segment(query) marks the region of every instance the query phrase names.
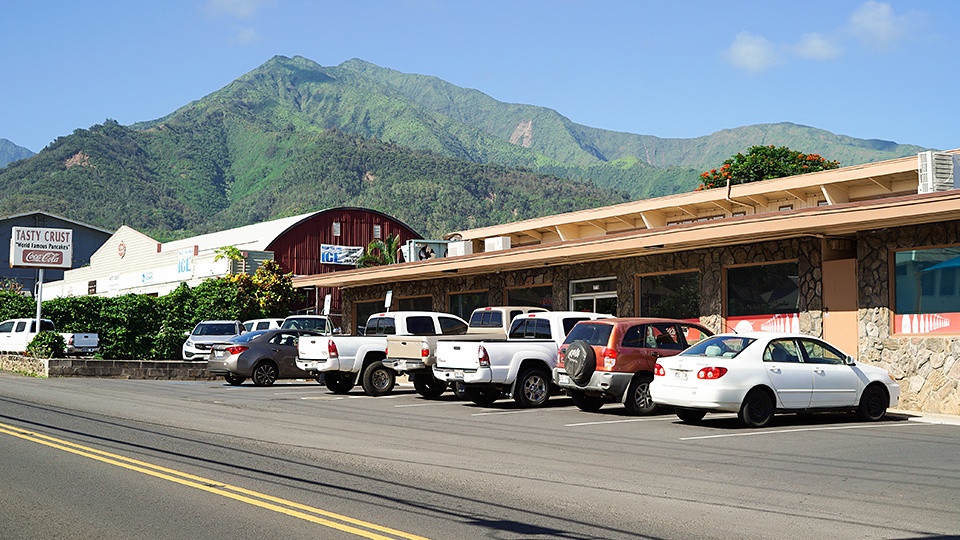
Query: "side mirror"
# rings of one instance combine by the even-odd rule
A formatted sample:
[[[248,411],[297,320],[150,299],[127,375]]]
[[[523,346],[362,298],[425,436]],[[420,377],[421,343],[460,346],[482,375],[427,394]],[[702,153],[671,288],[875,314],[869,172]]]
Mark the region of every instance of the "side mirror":
[[[845,364],[849,366],[854,366],[856,363],[853,357],[849,355],[847,355],[845,359]]]

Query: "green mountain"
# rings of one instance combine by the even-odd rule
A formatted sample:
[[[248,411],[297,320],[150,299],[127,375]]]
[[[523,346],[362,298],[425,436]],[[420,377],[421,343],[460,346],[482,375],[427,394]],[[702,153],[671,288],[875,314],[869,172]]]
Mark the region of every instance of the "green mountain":
[[[498,102],[479,91],[459,88],[434,77],[405,74],[354,59],[334,67],[324,67],[304,58],[275,57],[221,89],[162,118],[126,127],[111,121],[59,138],[38,154],[0,170],[0,215],[41,209],[110,229],[125,223],[163,239],[211,231],[341,205],[366,206],[395,216],[431,238],[446,232],[690,190],[699,185],[698,173],[755,144],[774,144],[823,155],[849,165],[913,154],[922,148],[880,141],[865,141],[792,124],[768,124],[732,129],[693,139],[669,139],[603,130],[576,124],[549,108]]]
[[[6,139],[0,137],[0,168],[4,167],[9,163],[31,157],[35,153],[26,148],[21,147]]]

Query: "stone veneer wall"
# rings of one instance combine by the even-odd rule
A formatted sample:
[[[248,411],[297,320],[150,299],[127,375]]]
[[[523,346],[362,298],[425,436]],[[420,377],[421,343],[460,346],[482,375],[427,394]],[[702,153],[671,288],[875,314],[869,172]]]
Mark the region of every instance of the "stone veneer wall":
[[[800,275],[801,332],[817,336],[822,336],[821,267],[821,242],[816,237],[775,242],[757,243],[711,250],[699,250],[651,255],[518,271],[500,272],[485,275],[400,283],[347,289],[344,293],[344,321],[349,321],[353,331],[353,302],[380,299],[392,288],[394,298],[431,295],[435,311],[448,312],[448,294],[487,290],[490,305],[505,304],[505,290],[509,288],[552,285],[555,311],[569,309],[569,282],[573,280],[617,277],[618,312],[619,316],[635,316],[637,275],[684,270],[700,271],[701,301],[701,322],[716,332],[723,331],[722,307],[723,295],[722,282],[723,268],[727,266],[797,261]]]
[[[930,225],[895,228],[860,234],[858,240],[858,281],[860,285],[858,318],[860,342],[859,359],[887,368],[901,386],[900,408],[935,413],[960,414],[960,335],[894,335],[892,302],[893,270],[893,250],[938,247],[960,244],[960,220]]]

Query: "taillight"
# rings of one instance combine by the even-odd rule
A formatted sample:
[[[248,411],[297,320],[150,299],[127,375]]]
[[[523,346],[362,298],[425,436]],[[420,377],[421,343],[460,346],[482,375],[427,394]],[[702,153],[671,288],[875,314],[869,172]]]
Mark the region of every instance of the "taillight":
[[[721,377],[727,373],[728,369],[724,367],[705,367],[698,371],[697,376],[698,379],[703,379],[708,380],[717,379]]]
[[[426,358],[430,356],[430,351],[429,347],[425,344],[422,344],[421,352],[421,356],[422,358]]]
[[[225,348],[226,352],[232,355],[237,355],[249,349],[249,346],[235,345],[233,346],[229,346]]]
[[[617,350],[606,347],[602,350],[601,355],[603,362],[604,370],[610,371],[615,365],[618,354]]]
[[[338,350],[336,344],[331,338],[328,342],[328,358],[338,358],[339,356]]]
[[[490,367],[490,361],[489,356],[485,348],[481,345],[478,350],[478,362],[481,367]]]
[[[74,337],[75,336],[71,335],[68,341],[68,345],[74,345]]]
[[[654,375],[657,376],[665,376],[666,374],[664,369],[662,365],[658,363],[656,363],[654,369]]]
[[[558,350],[557,366],[560,368],[564,368],[565,353],[565,349]]]

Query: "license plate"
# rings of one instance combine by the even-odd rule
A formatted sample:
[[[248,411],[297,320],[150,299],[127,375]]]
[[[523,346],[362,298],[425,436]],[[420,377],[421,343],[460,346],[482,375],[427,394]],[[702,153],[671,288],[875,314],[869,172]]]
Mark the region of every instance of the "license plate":
[[[461,370],[454,370],[454,378],[457,379],[464,379],[464,372]]]
[[[560,374],[558,378],[560,384],[569,384],[570,380],[568,376],[564,374]]]
[[[688,377],[688,373],[686,372],[675,372],[675,377],[676,379],[686,381]]]

